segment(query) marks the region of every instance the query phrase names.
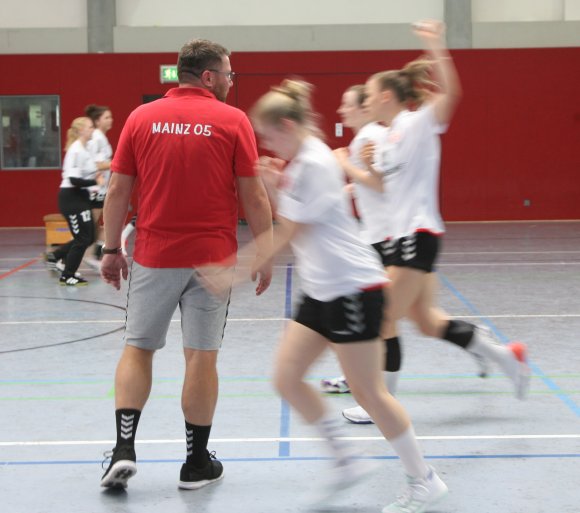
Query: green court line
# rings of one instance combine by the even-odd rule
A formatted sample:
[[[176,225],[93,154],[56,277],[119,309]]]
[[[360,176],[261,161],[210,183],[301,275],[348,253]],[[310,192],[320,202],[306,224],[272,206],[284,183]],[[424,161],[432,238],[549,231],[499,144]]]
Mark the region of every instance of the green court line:
[[[424,392],[401,392],[396,395],[399,397],[408,397],[463,396],[513,396],[513,391],[438,391]],[[112,396],[105,396],[40,396],[18,397],[0,397],[0,401],[10,402],[27,401],[69,401],[92,400],[110,400]],[[273,392],[258,392],[254,393],[219,393],[220,399],[233,398],[278,398],[279,396]],[[580,390],[539,390],[537,391],[530,391],[528,395],[547,396],[554,396],[564,393],[568,395],[580,395]],[[152,394],[149,399],[179,399],[182,397],[177,394]],[[328,399],[337,399],[345,396],[337,394],[327,394]]]

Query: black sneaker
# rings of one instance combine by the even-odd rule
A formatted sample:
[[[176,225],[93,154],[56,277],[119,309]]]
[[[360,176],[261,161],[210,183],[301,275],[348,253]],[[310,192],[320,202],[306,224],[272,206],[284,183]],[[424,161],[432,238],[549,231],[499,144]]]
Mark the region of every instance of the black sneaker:
[[[136,462],[136,456],[134,448],[122,445],[120,448],[115,447],[112,451],[108,451],[104,453],[105,459],[102,464],[103,466],[110,458],[110,463],[101,480],[101,486],[109,488],[126,488],[128,480],[137,473]]]
[[[59,284],[62,286],[84,286],[88,285],[88,281],[80,277],[76,276],[63,276],[65,275],[61,276],[59,280]]]
[[[47,252],[43,254],[43,256],[47,269],[52,271],[56,271],[58,270],[57,266],[58,260],[56,257],[53,252]]]
[[[183,463],[180,474],[179,488],[192,490],[200,488],[219,480],[223,478],[223,467],[220,461],[216,460],[215,452],[207,452],[208,460],[206,466],[200,469],[186,463]]]

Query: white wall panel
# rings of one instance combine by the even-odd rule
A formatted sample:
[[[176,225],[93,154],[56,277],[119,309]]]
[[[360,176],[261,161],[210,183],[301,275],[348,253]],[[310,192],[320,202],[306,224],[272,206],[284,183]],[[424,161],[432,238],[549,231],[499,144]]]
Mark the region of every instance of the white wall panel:
[[[571,21],[569,22],[546,22],[524,23],[511,22],[491,23],[479,23],[473,25],[473,48],[512,48],[565,47],[580,47],[580,21]]]
[[[87,26],[87,15],[86,0],[0,0],[0,28],[4,29],[23,28],[54,28],[58,27],[79,28]]]
[[[580,20],[580,0],[565,0],[565,19],[570,21],[575,20]]]
[[[85,53],[88,51],[87,38],[87,32],[86,28],[37,28],[15,29],[4,29],[0,28],[0,54],[38,54],[61,53]]]
[[[177,52],[186,41],[193,38],[206,38],[219,42],[235,53],[242,51],[309,51],[421,49],[421,42],[410,32],[408,24],[380,25],[375,24],[351,26],[293,26],[217,27],[115,27],[115,52]]]
[[[444,14],[444,0],[300,0],[287,1],[271,0],[167,0],[161,2],[156,0],[117,0],[117,25],[130,27],[213,26],[263,26],[267,25],[280,26],[309,25],[409,23],[420,18],[442,18]]]
[[[564,6],[565,0],[472,0],[472,12],[473,22],[506,22],[529,21],[559,21],[564,20]]]

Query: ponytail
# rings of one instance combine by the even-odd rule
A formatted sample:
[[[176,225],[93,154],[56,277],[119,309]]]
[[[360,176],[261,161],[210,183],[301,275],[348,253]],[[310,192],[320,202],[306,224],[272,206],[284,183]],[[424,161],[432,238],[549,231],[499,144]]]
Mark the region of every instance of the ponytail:
[[[273,86],[270,91],[261,97],[256,103],[250,113],[251,117],[261,122],[267,122],[273,124],[277,124],[283,119],[289,119],[294,121],[308,130],[311,134],[319,137],[323,137],[322,131],[318,128],[318,115],[313,110],[311,100],[313,85],[305,81],[285,79],[279,86]]]
[[[392,90],[395,94],[399,102],[408,106],[419,105],[423,102],[428,91],[432,89],[435,85],[430,76],[432,62],[423,58],[408,63],[402,70],[388,71],[375,74],[372,78],[377,81],[381,90]]]

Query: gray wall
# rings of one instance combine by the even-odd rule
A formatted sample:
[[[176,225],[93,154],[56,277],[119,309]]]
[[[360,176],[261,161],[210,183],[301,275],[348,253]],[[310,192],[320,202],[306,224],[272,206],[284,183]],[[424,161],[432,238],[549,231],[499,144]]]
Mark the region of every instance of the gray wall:
[[[254,0],[189,0],[44,0],[0,0],[0,53],[81,53],[90,51],[141,52],[176,51],[183,42],[192,37],[205,37],[219,41],[236,51],[416,49],[419,44],[409,31],[409,23],[420,18],[447,19],[450,46],[457,48],[498,48],[580,46],[580,0],[358,0],[295,0],[291,2]]]

